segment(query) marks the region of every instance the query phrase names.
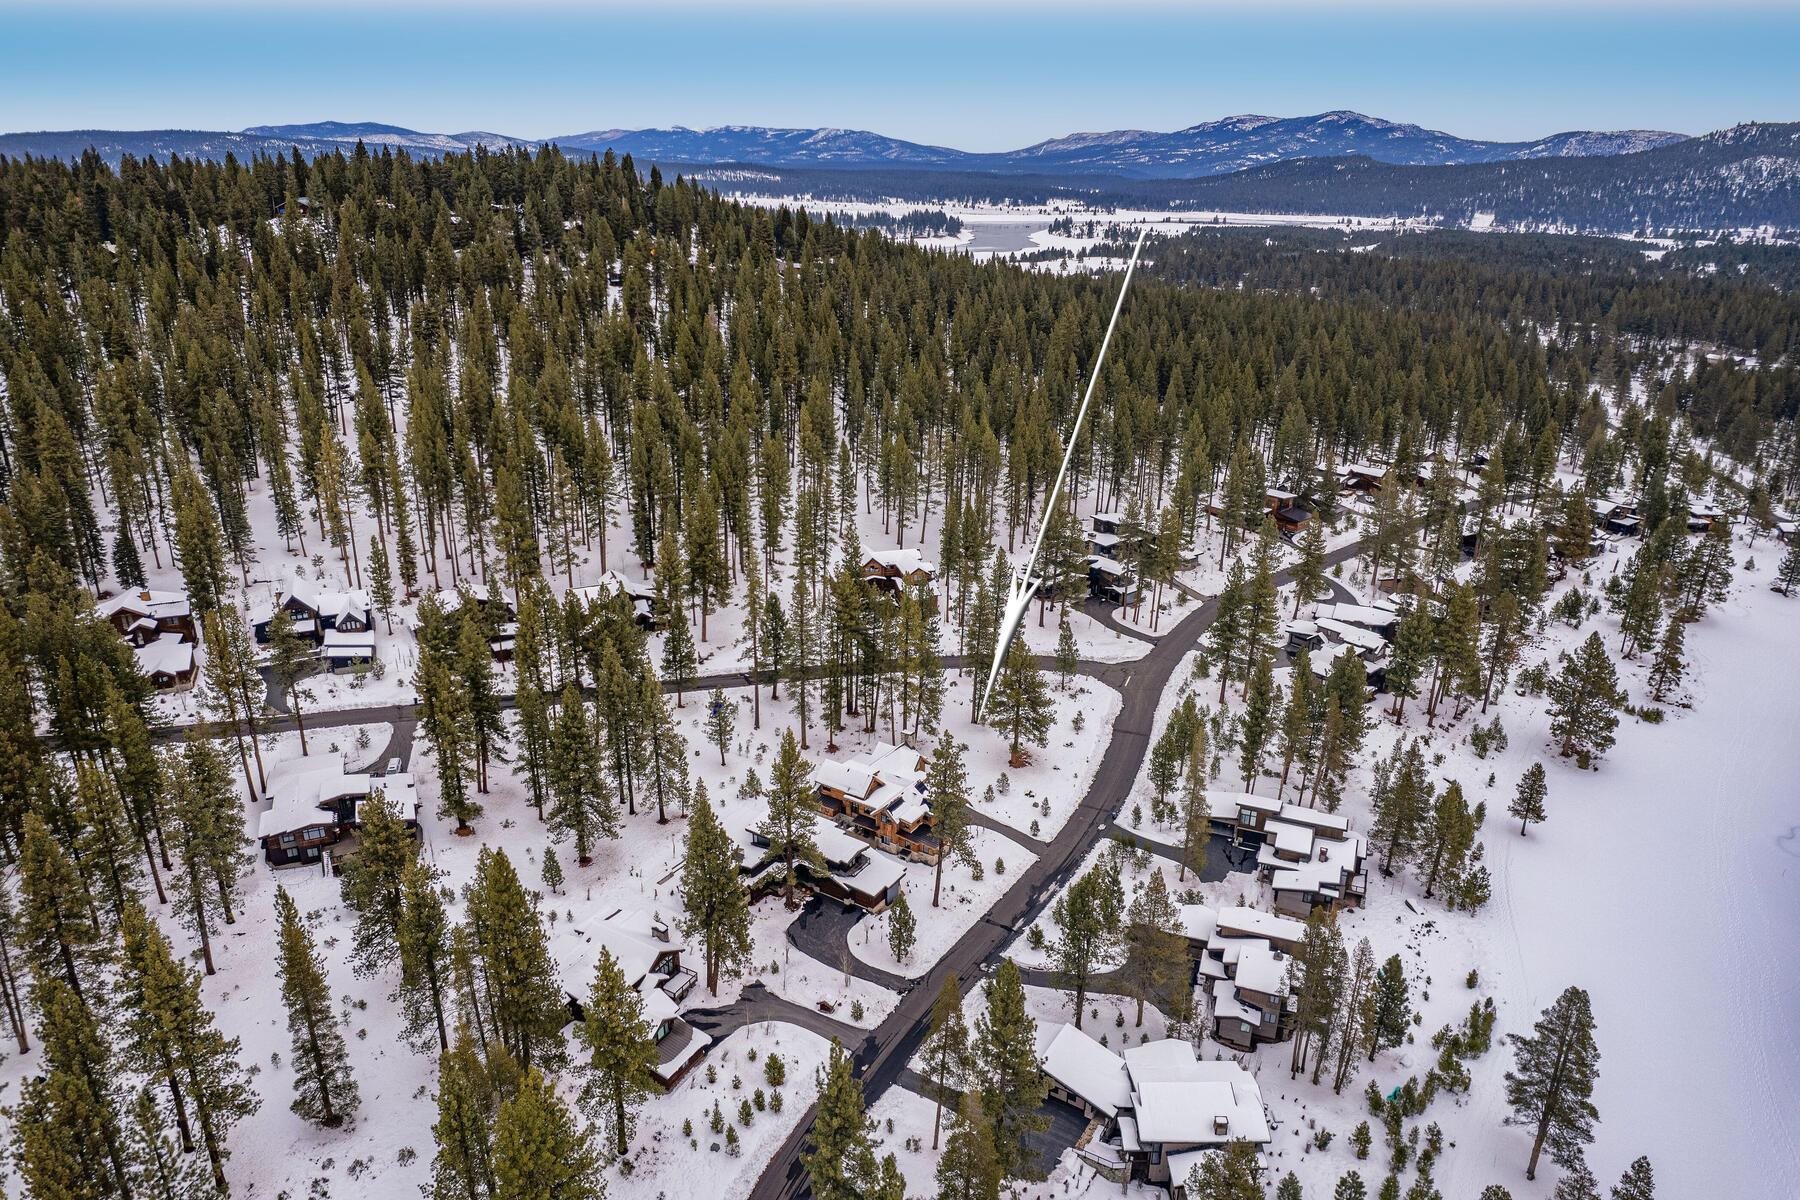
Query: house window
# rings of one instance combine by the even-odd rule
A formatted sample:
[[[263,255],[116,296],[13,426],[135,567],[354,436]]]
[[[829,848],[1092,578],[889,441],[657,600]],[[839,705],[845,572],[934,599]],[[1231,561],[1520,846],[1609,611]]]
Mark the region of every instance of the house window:
[[[1238,816],[1238,824],[1251,825],[1256,824],[1257,816],[1256,811],[1248,808],[1240,808]]]
[[[323,828],[314,826],[304,830],[302,836],[308,840],[314,840],[322,838],[324,834]]]

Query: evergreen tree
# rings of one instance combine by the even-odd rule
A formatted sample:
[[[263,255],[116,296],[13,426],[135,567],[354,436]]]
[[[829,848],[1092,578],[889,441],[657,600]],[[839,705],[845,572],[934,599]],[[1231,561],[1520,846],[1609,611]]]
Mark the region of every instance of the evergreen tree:
[[[1371,998],[1371,1014],[1366,1027],[1368,1059],[1371,1063],[1380,1051],[1401,1045],[1410,1029],[1411,1017],[1409,989],[1402,961],[1396,953],[1384,961],[1376,973]]]
[[[1066,691],[1068,686],[1069,677],[1079,669],[1079,649],[1065,608],[1060,614],[1058,626],[1058,637],[1054,654],[1059,680],[1059,688]]]
[[[1221,1150],[1208,1151],[1190,1171],[1185,1183],[1185,1191],[1190,1200],[1263,1200],[1262,1165],[1259,1147],[1254,1143],[1243,1141],[1231,1141]]]
[[[1239,718],[1239,739],[1242,768],[1246,791],[1254,791],[1255,780],[1262,774],[1263,760],[1276,730],[1276,710],[1282,698],[1272,679],[1271,655],[1259,654],[1250,672],[1244,708]]]
[[[367,800],[358,805],[359,828],[356,854],[347,857],[339,872],[344,903],[354,912],[357,921],[352,936],[351,960],[357,973],[365,976],[380,972],[400,957],[399,933],[403,911],[403,880],[408,866],[416,860],[416,845],[398,810],[378,787]]]
[[[58,979],[68,986],[79,1000],[86,1001],[93,995],[108,954],[108,947],[79,871],[36,812],[25,813],[19,855],[20,899],[18,933],[25,960],[36,974],[36,986],[41,989],[46,978]]]
[[[1572,656],[1564,654],[1562,671],[1550,681],[1550,735],[1559,742],[1562,757],[1574,756],[1579,766],[1586,768],[1613,746],[1620,708],[1626,699],[1598,633],[1591,634]]]
[[[668,806],[672,801],[685,815],[690,801],[686,742],[677,729],[654,674],[646,664],[640,686],[639,701],[644,760],[650,786],[656,798],[659,824],[668,823]]]
[[[988,1007],[976,1020],[972,1045],[973,1078],[979,1081],[975,1087],[992,1129],[993,1152],[1003,1179],[1025,1178],[1029,1167],[1026,1138],[1047,1127],[1047,1120],[1039,1112],[1047,1090],[1036,1054],[1036,1023],[1028,1012],[1022,980],[1016,963],[1004,958],[992,978],[982,985]]]
[[[1790,543],[1781,560],[1772,586],[1784,596],[1792,594],[1796,588],[1800,588],[1800,538]]]
[[[938,1200],[998,1200],[1004,1179],[994,1143],[994,1127],[984,1110],[981,1094],[975,1090],[962,1095],[951,1123],[950,1135],[935,1172]],[[934,1149],[937,1144],[934,1125]]]
[[[708,991],[717,995],[720,973],[735,974],[747,965],[752,949],[748,903],[738,870],[739,852],[736,844],[717,819],[703,786],[698,789],[689,825],[679,893],[683,911],[681,930],[685,936],[700,936],[706,966],[705,971]]]
[[[1158,867],[1134,898],[1127,912],[1123,937],[1125,956],[1122,971],[1127,992],[1136,1002],[1135,1026],[1142,1027],[1146,1003],[1171,996],[1190,982],[1186,937],[1180,930],[1180,914],[1168,891],[1162,872]]]
[[[372,537],[369,546],[370,568],[369,572],[370,596],[375,610],[383,616],[386,632],[392,636],[392,614],[396,599],[392,570],[385,545],[377,537]]]
[[[597,1121],[609,1115],[613,1128],[615,1153],[621,1157],[627,1155],[635,1116],[632,1110],[655,1086],[655,1070],[658,1060],[655,1037],[643,1009],[643,998],[626,979],[623,971],[611,952],[603,946],[586,1002],[580,1034],[588,1053],[583,1097]]]
[[[1541,762],[1533,762],[1522,776],[1509,809],[1510,816],[1521,821],[1521,836],[1525,836],[1529,824],[1546,820],[1545,803],[1547,796],[1547,784],[1546,773]]]
[[[1071,992],[1076,1029],[1082,1027],[1088,983],[1093,972],[1119,945],[1123,911],[1122,889],[1117,868],[1104,860],[1078,878],[1054,903],[1050,916],[1058,932],[1051,952],[1062,987]]]
[[[1367,1200],[1367,1191],[1359,1173],[1353,1170],[1340,1177],[1333,1191],[1332,1200]]]
[[[180,1148],[168,1135],[168,1117],[150,1089],[141,1089],[132,1104],[125,1133],[130,1187],[133,1200],[196,1200],[224,1193],[224,1187],[216,1184],[204,1165]]]
[[[290,1059],[295,1075],[294,1113],[326,1127],[336,1127],[354,1113],[360,1100],[349,1066],[347,1047],[332,1010],[332,1001],[322,962],[298,910],[285,888],[277,887],[276,904],[279,932],[278,972],[291,1042]]]
[[[230,1155],[227,1140],[231,1127],[261,1107],[240,1064],[239,1041],[219,1033],[200,996],[200,976],[176,959],[166,938],[135,901],[127,907],[121,929],[123,968],[118,985],[128,1057],[139,1071],[158,1078],[167,1087],[185,1153],[193,1148],[188,1111],[190,1104],[210,1164],[213,1183],[222,1195],[229,1191],[223,1167]]]
[[[304,723],[303,702],[312,700],[312,691],[304,682],[315,670],[316,656],[313,645],[295,632],[292,616],[289,610],[283,607],[277,610],[268,627],[270,679],[274,686],[285,698],[299,734],[303,757],[308,752]]]
[[[447,1012],[450,968],[449,920],[436,883],[436,871],[415,856],[406,863],[400,877],[400,904],[395,936],[401,970],[399,991],[408,1039],[416,1046],[427,1043],[434,1030],[440,1051],[449,1049]]]
[[[1600,1055],[1594,1037],[1594,1021],[1586,991],[1569,986],[1539,1018],[1531,1035],[1509,1034],[1507,1040],[1514,1047],[1515,1067],[1506,1073],[1507,1100],[1512,1110],[1505,1123],[1525,1126],[1533,1131],[1533,1147],[1525,1175],[1534,1180],[1541,1153],[1548,1148],[1554,1162],[1568,1171],[1583,1159],[1583,1147],[1591,1141],[1598,1114],[1591,1100]]]
[[[604,1190],[599,1157],[592,1149],[589,1132],[568,1109],[539,1069],[527,1069],[516,1093],[499,1105],[491,1138],[495,1200],[603,1200]]]
[[[903,888],[887,915],[887,932],[890,951],[897,962],[906,963],[911,957],[917,934],[917,924]]]
[[[999,732],[1009,740],[1010,766],[1017,768],[1025,766],[1030,759],[1024,749],[1026,743],[1045,747],[1054,720],[1055,708],[1041,673],[1021,639],[1015,639],[1008,650],[995,685],[995,693],[986,707]]]
[[[1553,1193],[1553,1200],[1602,1200],[1599,1183],[1584,1161],[1577,1161],[1572,1167],[1566,1168]]]
[[[125,1156],[119,1080],[112,1066],[112,1048],[90,1005],[58,977],[40,977],[36,986],[36,1006],[41,1016],[42,1059],[38,1076],[22,1093],[24,1111],[19,1116],[21,1154],[19,1159],[31,1196],[96,1195],[129,1197],[129,1164]],[[30,1130],[42,1120],[58,1126],[34,1139]],[[43,1165],[31,1163],[35,1141],[42,1145]],[[40,1169],[43,1183],[32,1177]],[[44,1186],[60,1176],[59,1185]],[[63,1140],[65,1134],[74,1139],[73,1145]]]
[[[1649,1157],[1641,1156],[1631,1163],[1621,1177],[1620,1182],[1611,1189],[1610,1200],[1655,1200],[1655,1186],[1653,1169]]]
[[[554,837],[573,839],[578,867],[591,866],[593,845],[601,838],[618,838],[621,829],[617,806],[599,762],[586,706],[573,681],[564,685],[550,739],[551,752],[547,773],[552,802],[548,821]]]
[[[715,688],[709,696],[708,711],[705,724],[708,739],[719,751],[721,767],[726,765],[726,754],[733,737],[738,704],[727,699],[722,688]]]
[[[876,1184],[884,1169],[878,1162],[865,1115],[862,1087],[853,1071],[852,1061],[839,1042],[834,1041],[824,1071],[824,1077],[810,1136],[801,1156],[811,1194],[819,1200],[874,1200],[882,1191]]]
[[[440,1053],[435,1122],[432,1127],[436,1146],[431,1194],[434,1200],[491,1200],[497,1189],[493,1159],[492,1117],[496,1099],[494,1081],[466,1026],[460,1026],[454,1046]]]
[[[977,862],[969,832],[970,828],[967,772],[964,763],[964,746],[946,734],[938,739],[928,763],[925,781],[926,793],[935,821],[934,829],[939,841],[939,852],[934,868],[932,907],[939,907],[944,863],[953,856],[967,867]]]
[[[682,707],[686,687],[691,683],[697,668],[697,653],[683,608],[677,606],[663,626],[664,637],[660,664],[663,675],[668,678],[675,689],[677,707]]]
[[[1665,628],[1647,679],[1652,699],[1665,703],[1684,682],[1686,673],[1684,624],[1679,621],[1670,621]]]
[[[1295,591],[1294,617],[1298,617],[1304,604],[1312,602],[1324,592],[1327,581],[1325,571],[1325,536],[1322,521],[1317,518],[1307,521],[1298,541],[1299,558],[1293,569],[1292,575]]]
[[[766,794],[768,807],[767,816],[757,831],[784,864],[785,892],[791,904],[797,882],[797,864],[819,862],[819,853],[811,831],[818,809],[812,778],[814,765],[802,756],[791,730],[784,730]]]
[[[962,995],[954,972],[946,972],[932,1011],[929,1029],[922,1052],[925,1065],[925,1073],[932,1086],[934,1105],[933,1150],[938,1147],[945,1101],[954,1098],[967,1081],[971,1065],[968,1029],[962,1013]]]
[[[484,847],[479,853],[466,907],[487,1006],[486,1015],[495,1036],[523,1071],[537,1066],[553,1069],[561,1064],[565,1051],[561,1030],[569,1017],[540,914],[521,883],[505,851]]]

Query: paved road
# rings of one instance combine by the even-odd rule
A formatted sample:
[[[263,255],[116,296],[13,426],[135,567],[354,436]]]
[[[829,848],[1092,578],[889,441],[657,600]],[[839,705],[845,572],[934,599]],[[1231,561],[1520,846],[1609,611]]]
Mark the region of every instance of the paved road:
[[[1188,610],[1131,668],[1109,741],[1084,799],[1056,836],[991,907],[987,917],[966,932],[853,1055],[869,1104],[899,1079],[928,1032],[931,1009],[946,974],[955,974],[965,994],[999,958],[1002,948],[1040,913],[1118,814],[1147,752],[1156,711],[1167,685],[1184,656],[1214,619],[1217,600],[1208,600]],[[799,1159],[815,1114],[811,1108],[767,1164],[751,1194],[751,1200],[790,1200],[805,1193],[805,1174]],[[1359,545],[1353,542],[1326,555],[1327,566],[1355,557]],[[1278,574],[1277,584],[1291,582],[1291,570]]]

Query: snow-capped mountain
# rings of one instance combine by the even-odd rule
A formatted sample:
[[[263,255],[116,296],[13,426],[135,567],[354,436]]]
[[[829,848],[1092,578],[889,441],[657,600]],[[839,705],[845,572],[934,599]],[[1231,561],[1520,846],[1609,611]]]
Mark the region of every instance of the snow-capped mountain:
[[[733,125],[705,128],[600,129],[534,140],[490,132],[434,133],[372,122],[337,122],[255,126],[236,132],[165,130],[131,132],[91,130],[0,135],[0,153],[72,158],[92,147],[112,162],[124,155],[219,157],[226,153],[327,153],[361,143],[426,156],[554,142],[568,151],[630,153],[637,161],[671,164],[754,164],[777,167],[892,168],[1056,175],[1108,175],[1141,178],[1200,178],[1299,159],[1359,156],[1394,165],[1448,165],[1559,157],[1601,157],[1652,149],[1685,140],[1684,135],[1656,131],[1564,132],[1533,142],[1484,142],[1343,110],[1302,117],[1232,116],[1174,131],[1122,130],[1075,133],[1011,151],[982,153],[908,141],[864,130]]]
[[[831,128],[780,128],[734,125],[695,130],[683,127],[631,130],[617,129],[574,134],[548,139],[570,150],[611,150],[649,161],[695,163],[741,162],[775,165],[886,165],[899,164],[963,166],[974,156],[959,150],[910,142],[862,130]]]

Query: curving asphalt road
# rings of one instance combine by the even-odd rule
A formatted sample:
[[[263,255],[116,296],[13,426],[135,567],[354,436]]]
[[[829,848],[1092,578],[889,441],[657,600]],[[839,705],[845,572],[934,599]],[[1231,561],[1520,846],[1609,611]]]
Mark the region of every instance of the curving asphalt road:
[[[1000,958],[1002,948],[1041,911],[1079,865],[1097,837],[1104,836],[1128,794],[1147,752],[1156,711],[1167,685],[1181,661],[1216,616],[1217,599],[1209,599],[1187,611],[1131,668],[1121,690],[1122,702],[1107,745],[1085,798],[1054,838],[991,907],[986,918],[974,925],[908,993],[880,1026],[856,1046],[853,1059],[869,1103],[899,1080],[928,1032],[931,1010],[946,973],[955,974],[965,995]],[[749,1200],[790,1200],[808,1193],[801,1156],[817,1107],[809,1109],[766,1166]],[[1360,546],[1355,541],[1326,555],[1327,566],[1354,558]],[[1291,582],[1292,569],[1278,573],[1277,584]]]

